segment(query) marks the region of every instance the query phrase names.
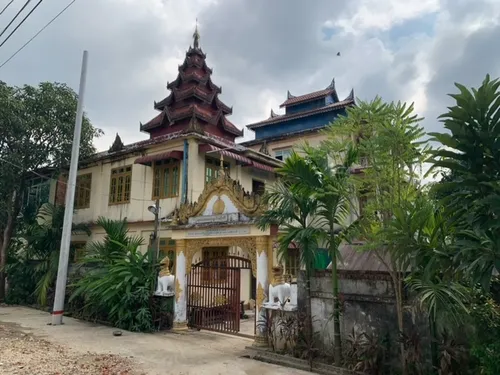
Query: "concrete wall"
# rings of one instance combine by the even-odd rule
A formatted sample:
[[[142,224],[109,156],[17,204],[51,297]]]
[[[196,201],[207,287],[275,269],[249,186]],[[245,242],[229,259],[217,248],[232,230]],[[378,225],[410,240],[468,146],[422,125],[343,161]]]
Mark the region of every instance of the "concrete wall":
[[[341,318],[341,333],[343,340],[353,332],[373,334],[380,338],[389,337],[390,347],[390,367],[399,368],[398,336],[399,328],[398,329],[394,292],[390,275],[383,272],[371,272],[347,271],[339,270],[340,284]],[[329,356],[333,351],[334,332],[333,319],[333,299],[331,271],[318,271],[311,280],[311,301],[314,331],[319,334],[320,351]],[[421,337],[422,343],[421,348],[424,353],[424,357],[428,359],[429,333],[424,315],[414,315],[411,309],[406,309],[404,320],[405,330],[411,330],[413,325]],[[304,272],[301,272],[299,280],[299,307],[306,303],[304,283]]]
[[[319,133],[310,133],[308,134],[300,135],[274,141],[267,142],[267,146],[272,157],[274,157],[277,150],[293,148],[297,151],[302,145],[306,141],[313,147],[319,146],[322,141],[326,140],[326,135]],[[262,144],[258,143],[248,147],[258,151]]]
[[[387,274],[364,274],[346,273],[341,271],[340,280],[340,289],[342,304],[341,330],[344,337],[352,332],[353,328],[362,332],[383,334],[398,331],[392,284]],[[314,330],[319,333],[323,347],[326,351],[333,350],[333,295],[331,271],[324,271],[316,274],[311,281],[311,300]]]
[[[153,168],[148,166],[133,163],[140,155],[134,154],[130,154],[119,160],[103,160],[92,166],[78,170],[78,175],[92,173],[90,205],[89,208],[75,210],[73,219],[75,223],[88,222],[94,222],[101,216],[111,219],[122,219],[127,218],[127,222],[133,222],[152,221],[154,216],[147,210],[148,206],[152,204],[153,174]],[[130,203],[109,205],[109,192],[110,186],[111,170],[115,168],[132,165],[131,190]],[[181,141],[168,143],[149,149],[146,155],[153,154],[175,150],[183,151],[183,145]],[[179,185],[179,197],[159,200],[164,214],[170,213],[174,208],[180,204],[181,194],[181,184]],[[182,177],[182,162],[181,160],[180,173]]]

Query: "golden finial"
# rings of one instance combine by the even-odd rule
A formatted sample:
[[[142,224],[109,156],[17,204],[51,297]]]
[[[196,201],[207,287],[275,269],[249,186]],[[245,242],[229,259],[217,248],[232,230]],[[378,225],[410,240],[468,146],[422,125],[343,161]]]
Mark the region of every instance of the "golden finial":
[[[168,255],[160,262],[161,266],[160,273],[160,277],[166,276],[170,276],[171,275],[170,270],[170,259]]]
[[[223,176],[225,172],[224,167],[223,153],[221,151],[220,153],[220,161],[219,176]]]
[[[193,35],[194,42],[193,47],[195,48],[199,48],[199,43],[200,35],[198,31],[198,22],[196,17],[196,22],[195,31]]]

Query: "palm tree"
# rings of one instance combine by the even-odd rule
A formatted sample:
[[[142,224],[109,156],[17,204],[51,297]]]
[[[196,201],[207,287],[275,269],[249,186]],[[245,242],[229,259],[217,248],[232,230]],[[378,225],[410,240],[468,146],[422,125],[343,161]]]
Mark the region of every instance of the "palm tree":
[[[37,261],[35,268],[38,280],[36,285],[35,294],[40,305],[46,306],[49,291],[54,285],[56,279],[58,267],[62,233],[64,218],[64,206],[56,206],[52,204],[46,203],[39,210],[35,220],[28,226],[23,236],[26,243],[26,258]],[[88,226],[84,224],[73,224],[72,229],[73,234],[82,233],[90,234]]]
[[[322,234],[315,221],[315,217],[318,205],[316,200],[312,199],[310,195],[301,193],[290,180],[287,172],[293,164],[301,159],[295,152],[289,157],[285,162],[285,166],[278,171],[280,178],[264,195],[264,202],[270,208],[259,219],[257,224],[260,229],[265,229],[274,224],[279,226],[281,233],[278,238],[278,257],[280,262],[286,261],[288,257],[288,250],[291,244],[295,244],[299,246],[300,264],[306,269],[306,288],[307,300],[306,313],[308,320],[305,335],[311,341],[313,331],[312,324],[310,281],[317,255],[318,245]]]
[[[352,210],[351,198],[353,192],[350,177],[350,169],[357,157],[356,149],[350,144],[340,153],[332,153],[332,150],[326,147],[313,148],[306,144],[303,149],[304,157],[292,153],[290,162],[285,163],[281,170],[289,179],[298,193],[309,197],[316,202],[315,225],[322,233],[321,237],[328,247],[331,259],[333,294],[334,351],[335,363],[340,366],[342,362],[341,336],[340,329],[339,283],[337,265],[340,245],[351,236],[358,222],[348,223],[348,218]]]
[[[457,220],[460,231],[457,235],[457,253],[456,260],[461,269],[467,270],[473,280],[482,284],[484,289],[488,290],[494,269],[500,273],[500,223],[498,219],[500,215],[500,186],[498,182],[500,175],[500,79],[491,80],[488,74],[479,88],[470,90],[456,82],[455,86],[461,91],[450,96],[457,102],[454,106],[450,107],[448,112],[440,116],[448,133],[430,133],[434,140],[442,144],[442,148],[432,151],[433,158],[433,169],[440,168],[450,171],[448,180],[435,185],[435,190],[442,195],[442,202],[449,214]]]

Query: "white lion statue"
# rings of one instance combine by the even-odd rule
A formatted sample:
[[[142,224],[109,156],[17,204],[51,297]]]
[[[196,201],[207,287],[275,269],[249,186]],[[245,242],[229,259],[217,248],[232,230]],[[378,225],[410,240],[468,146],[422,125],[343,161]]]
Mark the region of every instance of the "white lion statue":
[[[154,295],[163,296],[170,294],[173,294],[175,291],[174,287],[175,281],[175,276],[171,274],[169,268],[170,264],[170,260],[167,255],[160,263],[162,266],[159,275],[158,279],[157,288]]]
[[[282,308],[290,300],[291,294],[291,287],[289,283],[280,284],[273,286],[271,283],[269,286],[269,302],[272,304],[279,304]]]
[[[283,278],[283,269],[280,265],[273,268],[274,282],[269,285],[268,305],[273,306],[280,306],[282,309],[286,303],[290,301],[291,295],[291,287],[289,283],[284,283]]]

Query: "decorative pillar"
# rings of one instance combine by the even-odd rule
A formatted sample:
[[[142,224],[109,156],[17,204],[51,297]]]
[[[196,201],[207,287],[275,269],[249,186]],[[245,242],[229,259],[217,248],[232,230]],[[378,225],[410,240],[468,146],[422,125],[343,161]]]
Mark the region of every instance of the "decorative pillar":
[[[263,307],[268,291],[268,240],[266,236],[256,237],[256,252],[257,270],[256,281],[257,285],[256,306],[256,312],[257,316],[256,323],[257,324],[256,335],[254,345],[257,346],[268,346],[267,325],[266,327],[267,310]]]
[[[268,244],[267,248],[268,252],[268,275],[272,275],[272,270],[275,265],[275,251],[277,247],[277,235],[270,235],[268,238]],[[278,265],[277,262],[276,265]]]
[[[187,311],[186,284],[187,280],[186,269],[186,240],[176,240],[176,262],[175,285],[175,299],[174,316],[173,331],[180,331],[187,330]]]

